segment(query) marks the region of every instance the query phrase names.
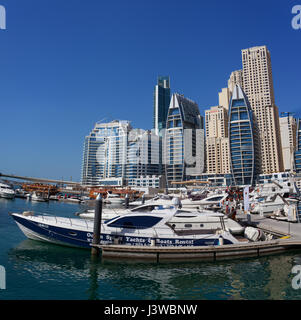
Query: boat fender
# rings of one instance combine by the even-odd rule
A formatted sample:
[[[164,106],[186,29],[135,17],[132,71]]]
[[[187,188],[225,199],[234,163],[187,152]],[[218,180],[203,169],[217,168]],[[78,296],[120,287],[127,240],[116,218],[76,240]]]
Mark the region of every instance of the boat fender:
[[[24,211],[23,214],[23,216],[33,216],[34,214],[34,212],[32,211]]]
[[[219,239],[219,243],[218,241],[219,245],[224,245],[224,240],[222,236],[220,234]]]

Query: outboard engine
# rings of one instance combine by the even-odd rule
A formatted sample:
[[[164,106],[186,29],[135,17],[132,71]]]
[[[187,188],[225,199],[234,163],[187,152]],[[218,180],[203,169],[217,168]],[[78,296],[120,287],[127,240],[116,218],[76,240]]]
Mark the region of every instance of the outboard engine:
[[[252,227],[246,227],[244,232],[244,236],[249,240],[254,242],[257,241],[264,241],[265,239],[265,235],[263,231],[259,229]]]

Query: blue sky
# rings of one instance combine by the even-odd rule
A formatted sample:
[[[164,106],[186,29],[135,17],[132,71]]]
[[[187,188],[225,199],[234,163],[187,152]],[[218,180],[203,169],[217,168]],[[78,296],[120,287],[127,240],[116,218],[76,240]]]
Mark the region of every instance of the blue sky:
[[[20,174],[31,176],[79,180],[80,175],[84,136],[90,132],[97,120],[129,119],[135,128],[151,129],[153,110],[153,89],[158,75],[170,75],[172,92],[179,92],[197,102],[202,114],[205,109],[218,103],[218,91],[225,86],[231,71],[241,68],[241,49],[266,44],[271,53],[276,103],[281,111],[292,111],[301,117],[300,85],[301,55],[301,30],[294,30],[291,26],[293,4],[301,4],[301,0],[293,1],[270,1],[264,0],[238,1],[151,0],[113,0],[109,1],[85,0],[0,0],[0,4],[5,6],[7,13],[7,30],[0,30],[0,103],[1,107],[0,172]]]

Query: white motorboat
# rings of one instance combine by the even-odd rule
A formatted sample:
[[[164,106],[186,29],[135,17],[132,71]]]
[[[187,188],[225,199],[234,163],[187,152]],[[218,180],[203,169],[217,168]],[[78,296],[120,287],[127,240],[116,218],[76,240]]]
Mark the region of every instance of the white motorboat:
[[[197,209],[204,206],[204,200],[206,199],[198,200],[200,199],[194,200],[194,198],[193,197],[187,198],[173,197],[169,195],[160,195],[162,196],[157,196],[151,199],[144,201],[144,204],[157,205],[170,205],[174,204],[172,202],[175,198],[179,199],[180,203],[180,207],[190,209]],[[138,201],[130,202],[130,206],[135,206],[143,204],[143,201],[142,201],[136,200]]]
[[[21,198],[26,199],[28,195],[28,194],[29,193],[24,190],[20,189],[16,189],[15,192],[15,197],[17,198]]]
[[[7,184],[1,183],[0,184],[0,197],[8,199],[14,199],[15,197],[15,192],[12,187]]]
[[[171,219],[170,223],[176,230],[180,229],[189,230],[199,230],[201,225],[205,225],[211,228],[215,226],[216,229],[220,223],[220,222],[216,215],[212,211],[204,210],[189,210],[182,209],[179,214],[177,214]],[[165,209],[173,207],[169,205],[161,206],[154,204],[146,204],[130,209],[112,209],[102,208],[102,220],[103,222],[110,219],[116,218],[116,217],[131,213],[143,213],[152,212],[157,209]],[[240,224],[224,215],[224,221],[226,229],[233,234],[240,234],[245,230]],[[90,209],[83,213],[76,214],[80,217],[86,219],[94,219],[95,213],[95,209]]]
[[[214,215],[221,222],[217,225],[209,228],[208,225],[199,226],[199,230],[176,230],[170,224],[170,220],[182,211],[175,208],[161,208],[146,213],[138,212],[126,214],[107,221],[101,225],[101,233],[100,244],[118,244],[148,246],[197,246],[220,245],[234,244],[239,242],[230,232],[225,229],[224,220],[224,215],[220,213],[210,213],[211,218]],[[23,214],[13,213],[12,216],[21,230],[28,238],[41,241],[70,246],[90,248],[93,237],[93,221],[89,221],[81,219],[72,219],[61,217],[48,216],[40,215],[36,216],[30,212],[24,212]]]
[[[48,198],[47,198],[41,194],[39,194],[35,192],[33,192],[31,196],[31,200],[33,201],[40,202],[47,202],[48,200]]]
[[[274,194],[274,195],[259,197],[261,198],[256,198],[256,201],[252,202],[250,208],[250,212],[252,213],[265,215],[269,215],[273,214],[276,210],[281,209],[283,209],[285,202],[282,197],[278,194]]]
[[[122,204],[124,202],[124,198],[122,198],[116,194],[111,193],[107,192],[107,196],[105,200],[104,201],[105,203],[112,204]]]
[[[199,206],[203,208],[209,209],[222,208],[223,204],[227,199],[229,195],[227,194],[229,193],[218,193],[209,196],[201,200],[199,200]]]

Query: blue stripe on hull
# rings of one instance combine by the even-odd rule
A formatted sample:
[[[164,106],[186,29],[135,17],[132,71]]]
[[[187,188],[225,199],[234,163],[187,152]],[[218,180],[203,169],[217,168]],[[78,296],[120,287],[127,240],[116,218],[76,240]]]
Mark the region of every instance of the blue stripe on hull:
[[[93,232],[82,231],[49,225],[30,220],[17,216],[13,216],[15,221],[32,231],[54,242],[59,242],[68,246],[72,246],[86,248],[90,248],[93,240]],[[208,239],[185,239],[161,238],[156,240],[156,246],[199,246],[218,245],[218,238]],[[116,237],[118,238],[118,243],[126,245],[135,245],[150,246],[153,238],[147,237],[115,235],[107,234],[101,234],[100,243],[103,244],[113,244]],[[224,238],[224,244],[232,244],[232,242]]]

